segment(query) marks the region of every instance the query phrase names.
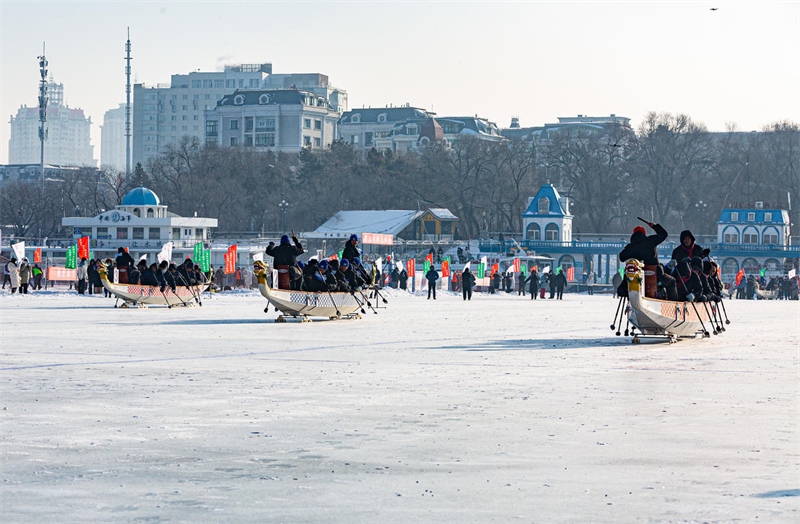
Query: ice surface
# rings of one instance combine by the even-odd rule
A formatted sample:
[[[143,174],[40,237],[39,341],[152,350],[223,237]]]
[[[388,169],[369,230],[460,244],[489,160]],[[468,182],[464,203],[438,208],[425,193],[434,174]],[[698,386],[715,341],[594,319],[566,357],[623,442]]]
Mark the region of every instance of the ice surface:
[[[197,308],[113,309],[111,300],[55,293],[24,296],[0,295],[2,321],[0,521],[4,523],[79,522],[483,522],[769,522],[798,522],[800,495],[798,452],[798,346],[800,310],[796,302],[728,301],[731,323],[726,334],[706,340],[634,345],[609,329],[616,303],[611,297],[566,295],[564,301],[535,301],[511,295],[477,296],[469,304],[444,293],[436,302],[409,296],[391,296],[389,308],[356,321],[274,324],[275,313],[263,314],[265,300],[253,292],[216,296]]]

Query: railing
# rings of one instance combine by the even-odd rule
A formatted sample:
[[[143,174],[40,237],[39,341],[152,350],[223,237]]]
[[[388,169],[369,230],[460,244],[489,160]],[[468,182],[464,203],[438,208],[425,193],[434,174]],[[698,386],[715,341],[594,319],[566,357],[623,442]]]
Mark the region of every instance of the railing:
[[[532,250],[538,253],[566,251],[585,251],[589,253],[617,253],[623,249],[628,242],[580,241],[563,242],[557,241],[522,241],[518,243],[526,250]],[[789,245],[723,244],[702,245],[711,250],[713,256],[720,256],[730,253],[750,253],[754,256],[783,256],[800,257],[800,246]],[[509,241],[480,241],[480,248],[482,252],[505,253],[517,244]],[[664,242],[658,246],[661,253],[669,253],[677,247],[679,242]]]

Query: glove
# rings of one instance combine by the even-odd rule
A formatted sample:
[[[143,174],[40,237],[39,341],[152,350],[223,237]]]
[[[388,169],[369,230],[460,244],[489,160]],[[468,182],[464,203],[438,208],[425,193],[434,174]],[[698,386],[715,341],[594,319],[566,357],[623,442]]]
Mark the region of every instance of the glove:
[[[166,286],[165,285],[161,285],[160,288],[161,293],[164,293],[166,288]]]
[[[694,302],[695,298],[695,296],[693,293],[689,293],[686,297],[686,301],[690,302]]]
[[[707,301],[707,297],[703,295],[702,294],[699,298],[698,296],[698,302],[705,302]]]
[[[274,245],[275,245],[273,241],[270,241],[268,245],[268,247],[274,247]]]
[[[651,229],[655,229],[654,228],[656,224],[651,222],[649,223],[648,224]]]
[[[702,258],[704,258],[708,257],[710,253],[710,249],[708,248],[706,248],[702,250]]]

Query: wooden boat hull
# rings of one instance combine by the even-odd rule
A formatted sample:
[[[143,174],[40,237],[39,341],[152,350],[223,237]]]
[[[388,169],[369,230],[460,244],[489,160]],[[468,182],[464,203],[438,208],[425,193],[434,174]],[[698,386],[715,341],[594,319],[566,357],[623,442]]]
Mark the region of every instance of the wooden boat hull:
[[[626,264],[626,279],[628,283],[628,297],[630,306],[629,315],[630,323],[644,335],[666,336],[671,338],[684,337],[692,337],[705,334],[704,324],[711,325],[711,319],[709,313],[715,310],[716,304],[693,303],[687,302],[675,302],[649,298],[643,295],[643,267],[639,261],[629,260]]]
[[[320,293],[274,289],[259,280],[259,289],[262,295],[279,311],[289,316],[298,317],[319,317],[338,318],[353,314],[359,311],[361,307],[351,294],[342,292],[328,293]]]
[[[104,288],[127,304],[138,305],[158,305],[167,306],[195,304],[195,297],[199,297],[201,293],[208,289],[210,283],[198,286],[184,287],[177,287],[174,293],[168,286],[162,294],[160,287],[117,283],[112,283],[108,280],[105,268],[101,268],[100,272],[101,282]]]

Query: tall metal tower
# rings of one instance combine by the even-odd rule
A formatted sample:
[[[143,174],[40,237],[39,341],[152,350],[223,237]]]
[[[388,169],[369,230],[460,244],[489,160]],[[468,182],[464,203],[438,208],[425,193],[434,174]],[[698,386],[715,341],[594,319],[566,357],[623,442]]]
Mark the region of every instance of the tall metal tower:
[[[43,50],[42,55],[37,57],[39,61],[40,73],[41,78],[40,81],[38,102],[39,100],[39,120],[40,122],[39,135],[41,147],[40,164],[41,188],[43,194],[44,192],[44,182],[45,178],[44,165],[44,144],[47,137],[47,132],[45,125],[47,117],[46,113],[47,107],[47,72],[48,62],[45,56],[45,44],[43,41]]]
[[[127,82],[126,85],[126,107],[125,112],[126,118],[125,129],[126,151],[126,180],[130,178],[131,172],[131,68],[130,64],[131,58],[131,51],[130,32],[128,27],[128,38],[125,45],[126,55],[126,65],[125,70]]]

